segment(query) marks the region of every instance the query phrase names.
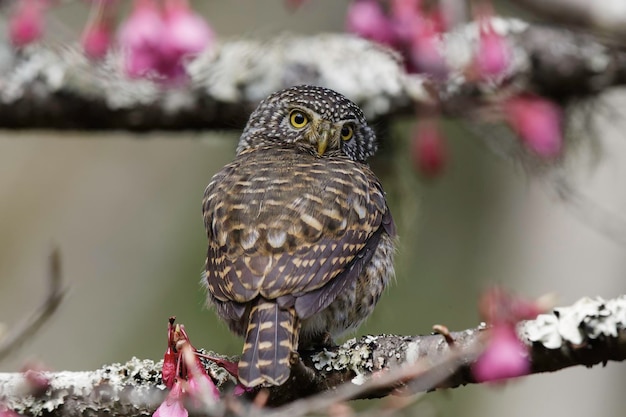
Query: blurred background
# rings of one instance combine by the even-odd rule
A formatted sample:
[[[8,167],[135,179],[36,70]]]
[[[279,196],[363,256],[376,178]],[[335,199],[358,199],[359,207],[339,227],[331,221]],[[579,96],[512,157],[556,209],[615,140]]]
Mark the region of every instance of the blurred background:
[[[199,282],[206,249],[200,205],[203,190],[213,174],[233,158],[238,132],[187,132],[143,134],[27,131],[0,131],[0,322],[10,327],[35,308],[45,295],[48,252],[56,245],[61,250],[64,281],[71,287],[68,297],[52,320],[20,350],[0,364],[0,371],[16,371],[28,360],[40,361],[53,370],[88,370],[112,362],[123,362],[134,356],[159,360],[165,351],[167,318],[173,314],[185,325],[195,345],[228,354],[239,354],[242,341],[230,334],[206,305]],[[443,176],[434,181],[423,182],[414,171],[408,149],[413,120],[398,120],[382,140],[386,150],[372,162],[389,195],[391,209],[399,226],[401,243],[397,258],[397,282],[386,293],[372,317],[357,333],[426,334],[436,322],[458,330],[478,325],[477,300],[484,289],[497,283],[531,298],[547,293],[557,294],[558,304],[567,305],[584,296],[614,297],[626,292],[626,249],[585,221],[586,209],[558,200],[548,179],[492,154],[462,123],[445,122],[452,160]],[[626,385],[626,364],[610,363],[605,367],[567,369],[553,374],[530,376],[500,387],[474,386],[428,394],[423,402],[404,414],[447,416],[623,416],[626,405],[623,390]],[[269,37],[285,31],[312,34],[325,31],[342,31],[347,1],[311,0],[293,13],[286,9],[282,0],[196,2],[221,38]],[[626,213],[626,99],[618,92],[606,97],[611,116],[599,106],[594,113],[597,127],[593,134],[603,146],[598,158],[584,144],[568,158],[567,176],[593,203],[617,213]],[[57,38],[75,39],[88,11],[80,3],[59,8],[49,23]],[[610,228],[614,219],[607,217],[599,220]]]

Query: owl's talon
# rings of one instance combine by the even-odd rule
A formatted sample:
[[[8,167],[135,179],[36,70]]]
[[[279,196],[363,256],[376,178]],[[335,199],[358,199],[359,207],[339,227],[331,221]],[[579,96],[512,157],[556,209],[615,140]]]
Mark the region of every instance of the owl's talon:
[[[308,381],[314,381],[317,376],[315,372],[311,369],[305,365],[300,356],[297,352],[292,352],[290,359],[290,363],[291,373],[290,377],[297,380]],[[304,376],[304,378],[301,377]]]
[[[449,330],[445,325],[436,324],[432,326],[433,332],[433,333],[438,334],[444,337],[444,339],[449,346],[455,345],[455,341]]]
[[[323,335],[322,341],[321,342],[321,346],[325,348],[333,348],[338,346],[334,341],[331,334],[329,332],[325,332]]]
[[[300,362],[301,362],[301,358],[298,352],[292,350],[289,361],[290,362],[290,366],[292,366],[292,367]]]

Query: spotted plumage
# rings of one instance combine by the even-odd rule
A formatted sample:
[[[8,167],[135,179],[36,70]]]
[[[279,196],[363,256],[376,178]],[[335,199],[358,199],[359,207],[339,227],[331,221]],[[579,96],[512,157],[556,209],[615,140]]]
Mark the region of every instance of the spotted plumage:
[[[245,338],[239,369],[239,380],[248,387],[283,384],[289,376],[291,353],[301,347],[317,342],[327,334],[338,335],[359,325],[371,312],[392,275],[395,229],[380,183],[364,161],[376,151],[375,136],[358,107],[340,94],[322,87],[300,86],[275,93],[260,103],[252,115],[240,139],[236,158],[214,176],[205,191],[203,202],[204,221],[209,241],[204,282],[208,289],[209,301],[233,331]]]

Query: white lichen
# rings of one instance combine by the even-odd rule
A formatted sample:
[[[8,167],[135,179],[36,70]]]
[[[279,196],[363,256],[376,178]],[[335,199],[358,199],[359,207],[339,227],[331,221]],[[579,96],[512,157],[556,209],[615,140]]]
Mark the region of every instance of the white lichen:
[[[412,363],[416,363],[419,358],[419,342],[420,341],[416,340],[409,343],[408,344],[406,348],[405,353],[406,362],[411,364]]]
[[[329,351],[325,349],[311,357],[315,368],[321,370],[328,372],[345,370],[347,369],[352,371],[356,374],[352,382],[356,384],[362,384],[374,370],[374,361],[372,349],[368,345],[377,340],[377,336],[366,336],[363,340],[358,343],[353,339],[346,342],[334,352]],[[379,365],[381,360],[384,362],[384,358],[378,358]]]
[[[539,342],[547,348],[552,349],[560,348],[564,341],[578,346],[589,339],[596,339],[600,337],[617,337],[619,330],[626,327],[626,294],[612,300],[606,301],[599,297],[594,299],[587,297],[581,299],[569,307],[556,308],[552,313],[539,315],[535,320],[526,322],[520,330],[531,342]]]
[[[368,379],[365,375],[366,374],[359,373],[361,374],[357,374],[354,378],[352,378],[351,382],[356,385],[361,385],[365,383]]]
[[[315,368],[318,370],[322,370],[329,371],[333,370],[336,356],[337,358],[337,353],[328,351],[326,349],[312,356],[312,360]]]
[[[117,363],[105,366],[99,370],[86,372],[40,372],[48,380],[49,386],[46,395],[40,398],[33,397],[30,393],[30,386],[22,373],[6,374],[4,379],[0,386],[0,402],[10,409],[20,414],[28,414],[34,416],[39,416],[54,412],[60,408],[68,406],[68,400],[74,398],[90,398],[90,402],[85,404],[73,403],[73,412],[83,412],[96,403],[101,411],[120,403],[133,404],[151,404],[150,399],[159,394],[159,390],[154,390],[154,382],[160,378],[159,366],[152,361],[134,358],[124,364]]]
[[[201,81],[209,93],[218,100],[229,102],[248,100],[260,100],[270,93],[294,82],[323,85],[336,90],[358,103],[368,118],[374,118],[389,112],[394,101],[403,95],[410,81],[398,56],[391,50],[355,36],[343,34],[321,34],[313,38],[285,34],[269,42],[247,41],[233,41],[219,45],[219,53],[205,54],[189,65],[195,81]],[[423,99],[429,96],[423,88],[412,84],[413,93]],[[345,59],[349,50],[350,59]]]

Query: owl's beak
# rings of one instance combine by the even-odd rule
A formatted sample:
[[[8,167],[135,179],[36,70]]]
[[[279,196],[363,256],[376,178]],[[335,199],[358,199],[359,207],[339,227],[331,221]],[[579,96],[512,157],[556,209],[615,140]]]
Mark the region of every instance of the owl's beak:
[[[332,127],[329,123],[320,123],[317,128],[316,142],[318,155],[321,156],[325,153],[334,133],[334,129]]]
[[[326,134],[327,135],[322,135],[318,136],[317,147],[317,149],[319,156],[322,156],[325,152],[328,145],[328,135]]]
[[[313,148],[316,149],[319,156],[323,156],[330,145],[331,149],[335,147],[337,132],[336,128],[330,122],[323,120],[314,120],[311,127],[305,132],[305,137]]]

